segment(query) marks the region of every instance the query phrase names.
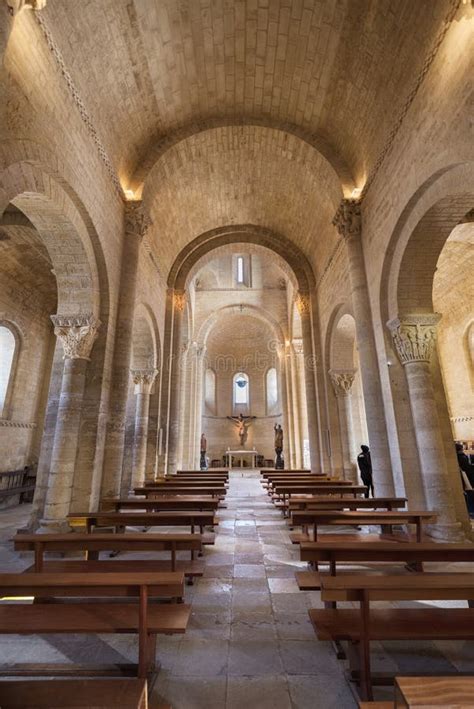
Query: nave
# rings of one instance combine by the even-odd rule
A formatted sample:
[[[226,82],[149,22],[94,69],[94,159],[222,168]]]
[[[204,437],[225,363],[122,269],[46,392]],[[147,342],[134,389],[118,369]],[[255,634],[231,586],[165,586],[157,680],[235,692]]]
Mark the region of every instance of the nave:
[[[265,480],[257,470],[231,472],[226,497],[217,510],[215,544],[205,546],[203,575],[185,587],[185,604],[191,604],[192,612],[184,635],[158,636],[157,657],[161,667],[149,699],[151,708],[164,706],[176,709],[237,709],[246,705],[266,709],[347,709],[358,706],[356,689],[352,691],[346,678],[348,662],[337,658],[332,643],[317,640],[307,610],[323,608],[320,591],[300,591],[294,574],[307,571],[308,565],[300,560],[300,547],[290,542],[289,521],[267,493]],[[52,636],[3,636],[0,645],[0,663],[32,662],[41,657],[42,663],[111,663],[136,662],[137,642],[134,636],[107,635],[91,637],[69,634]],[[472,670],[472,643],[443,641],[371,642],[372,670],[394,676],[400,673],[448,675]],[[29,504],[3,512],[2,516],[0,568],[20,572],[30,565],[31,555],[12,552],[11,536],[28,518]],[[319,541],[327,539],[360,539],[360,544],[377,537],[378,527],[356,529],[344,527],[324,528]],[[399,564],[351,564],[345,569],[355,573],[404,574]],[[133,554],[124,552],[117,557],[123,562],[135,558],[151,560],[164,555],[151,552]],[[466,571],[466,564],[429,564],[429,571]],[[393,700],[393,687],[374,687],[375,699]],[[150,528],[147,533],[176,533],[178,528]],[[465,607],[465,602],[447,601],[443,605]],[[341,607],[356,608],[356,603],[342,603]],[[406,607],[407,603],[388,605]],[[127,527],[127,535],[136,530]]]

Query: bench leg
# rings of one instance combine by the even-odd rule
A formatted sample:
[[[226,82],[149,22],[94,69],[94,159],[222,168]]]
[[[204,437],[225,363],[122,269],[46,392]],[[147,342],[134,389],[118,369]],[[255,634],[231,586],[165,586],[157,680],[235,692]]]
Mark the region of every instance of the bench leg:
[[[368,594],[365,590],[360,602],[361,620],[361,631],[359,647],[360,657],[360,689],[362,699],[366,701],[372,701],[373,697],[371,681],[370,652],[369,627],[370,619],[369,599]]]

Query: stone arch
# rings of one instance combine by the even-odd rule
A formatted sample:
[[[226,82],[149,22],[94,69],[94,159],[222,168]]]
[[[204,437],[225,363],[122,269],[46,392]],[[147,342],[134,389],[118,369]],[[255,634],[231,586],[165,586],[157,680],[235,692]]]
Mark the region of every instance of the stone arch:
[[[351,307],[346,303],[338,306],[333,312],[326,335],[326,370],[331,381],[333,397],[329,396],[329,404],[331,420],[339,435],[335,436],[335,443],[339,442],[342,468],[346,477],[357,480],[357,472],[356,459],[358,446],[363,443],[367,444],[368,436],[364,401],[358,353],[356,331],[356,325]]]
[[[38,233],[47,250],[52,263],[58,287],[58,314],[64,316],[80,315],[93,317],[101,323],[85,378],[84,405],[81,416],[80,441],[76,458],[71,508],[82,509],[96,505],[99,493],[105,440],[105,418],[99,413],[107,408],[108,387],[98,387],[111,356],[108,338],[110,298],[108,274],[100,241],[89,212],[71,185],[76,178],[67,165],[62,163],[45,147],[29,141],[2,141],[0,145],[0,154],[4,168],[0,174],[0,215],[10,203],[24,214]],[[56,343],[45,419],[46,424],[42,437],[32,521],[34,526],[42,515],[49,477],[63,367],[63,353],[61,345]]]
[[[225,117],[216,117],[197,122],[192,122],[177,129],[167,136],[153,137],[144,148],[141,153],[142,157],[137,162],[137,166],[130,183],[130,188],[138,194],[142,188],[153,168],[166,152],[181,142],[200,133],[221,127],[240,126],[256,126],[278,131],[295,137],[308,144],[326,160],[337,175],[346,197],[350,196],[355,187],[354,179],[348,165],[328,140],[314,132],[310,132],[292,123],[277,121],[267,117],[243,116],[239,119],[231,121]]]
[[[14,392],[17,367],[22,341],[22,336],[20,331],[16,324],[10,320],[0,318],[0,328],[7,331],[12,340],[12,348],[11,352],[6,352],[7,347],[2,346],[2,350],[0,354],[7,354],[7,361],[3,361],[3,357],[1,358],[0,367],[0,417],[5,419],[9,417],[11,403]]]
[[[275,337],[274,346],[277,347],[282,346],[284,342],[284,333],[278,321],[262,308],[252,305],[245,305],[243,308],[239,305],[230,305],[216,310],[202,323],[197,336],[198,344],[205,345],[208,337],[210,333],[220,319],[226,315],[231,314],[244,314],[255,318],[263,322],[270,327]]]
[[[283,236],[263,227],[248,224],[246,225],[231,225],[211,230],[198,236],[183,249],[176,259],[168,275],[168,286],[180,290],[184,290],[196,264],[211,251],[222,246],[239,243],[260,245],[270,249],[289,265],[293,273],[300,292],[307,295],[315,284],[313,271],[307,259],[295,244]]]
[[[409,498],[419,504],[443,508],[444,520],[458,520],[468,527],[457,462],[455,457],[446,386],[447,370],[442,371],[442,352],[439,347],[442,324],[438,327],[438,316],[434,314],[434,284],[443,251],[450,235],[474,205],[474,162],[450,165],[434,174],[420,186],[402,211],[390,240],[382,272],[380,296],[380,309],[383,322],[389,322],[393,340],[388,329],[384,329],[385,347],[388,354],[390,393],[392,397],[400,447],[401,463],[405,473],[405,484]],[[417,353],[423,341],[428,345],[426,353],[419,357]],[[418,460],[418,470],[413,470],[413,460]]]
[[[135,309],[133,326],[132,331],[132,348],[131,369],[139,369],[156,368],[157,366],[159,357],[158,336],[155,319],[150,307],[140,302]]]
[[[2,214],[9,202],[25,214],[38,232],[50,255],[58,285],[58,313],[66,315],[91,313],[98,318],[100,309],[100,290],[98,270],[93,248],[87,228],[77,210],[60,185],[51,178],[45,171],[30,164],[16,163],[8,167],[0,176],[0,210]]]
[[[432,289],[433,279],[439,255],[450,233],[472,207],[474,200],[474,163],[463,163],[449,166],[433,175],[423,183],[407,203],[397,222],[387,248],[382,271],[380,301],[382,320],[386,321],[396,316],[401,312],[409,312],[414,309],[430,312],[432,308]],[[423,242],[427,235],[430,237],[429,250]],[[416,285],[421,274],[422,278],[418,295]]]

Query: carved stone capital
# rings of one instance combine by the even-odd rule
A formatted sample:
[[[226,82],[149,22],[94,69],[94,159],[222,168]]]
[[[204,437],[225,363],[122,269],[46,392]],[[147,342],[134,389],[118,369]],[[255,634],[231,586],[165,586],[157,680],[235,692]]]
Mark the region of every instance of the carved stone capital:
[[[295,303],[300,316],[304,316],[309,315],[310,311],[310,295],[301,293],[298,292],[295,299]]]
[[[304,353],[303,340],[300,338],[296,339],[293,339],[292,344],[294,352],[297,355],[303,355]]]
[[[6,5],[7,3],[9,13],[13,16],[16,16],[21,10],[26,9],[31,9],[37,11],[42,10],[46,6],[47,0],[6,0]]]
[[[186,295],[185,291],[181,291],[175,290],[173,294],[173,299],[174,307],[178,312],[183,312],[185,307],[186,301]]]
[[[137,200],[135,201],[127,201],[125,204],[125,232],[141,239],[145,236],[152,222],[144,210],[142,200]]]
[[[54,334],[60,339],[64,352],[64,359],[84,359],[89,360],[91,351],[96,338],[101,322],[91,314],[84,315],[56,315],[50,316],[54,326]]]
[[[328,372],[333,386],[336,397],[344,397],[349,395],[355,378],[356,370],[334,370],[332,369]]]
[[[345,239],[360,238],[361,230],[361,205],[360,201],[351,199],[342,199],[332,222],[341,236]]]
[[[431,357],[436,340],[437,326],[441,316],[436,313],[431,314],[412,314],[391,320],[387,324],[392,336],[397,354],[402,365],[406,365],[415,362],[430,362]]]
[[[150,394],[152,386],[156,377],[158,373],[158,369],[152,368],[154,369],[143,369],[131,370],[131,374],[133,382],[135,385],[135,394]]]

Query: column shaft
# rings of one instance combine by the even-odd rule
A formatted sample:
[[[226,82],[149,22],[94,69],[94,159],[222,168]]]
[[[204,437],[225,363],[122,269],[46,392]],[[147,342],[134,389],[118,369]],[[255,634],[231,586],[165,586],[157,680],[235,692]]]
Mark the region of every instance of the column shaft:
[[[390,452],[374,333],[361,237],[360,204],[350,200],[343,200],[333,221],[339,232],[345,239],[349,264],[352,301],[356,326],[357,344],[359,351],[361,376],[362,380],[374,481],[380,495],[393,495],[395,491],[391,465]]]
[[[125,421],[132,347],[132,339],[138,264],[139,259],[140,243],[150,224],[149,220],[144,214],[141,201],[127,203],[125,207],[125,232],[123,244],[119,299],[113,367],[113,384],[111,394],[101,493],[103,497],[114,497],[120,494],[124,454]]]
[[[86,370],[90,352],[94,343],[100,323],[91,315],[63,316],[51,316],[55,327],[55,334],[61,341],[64,352],[64,363],[51,458],[50,471],[43,515],[41,522],[42,531],[56,531],[67,528],[67,518],[71,502],[84,395]]]
[[[150,397],[148,392],[139,392],[136,396],[135,431],[134,436],[133,459],[132,487],[139,486],[143,484],[146,472],[146,458],[148,434],[149,403]]]
[[[318,430],[317,401],[317,395],[315,383],[314,369],[316,365],[313,351],[312,340],[309,296],[300,296],[297,303],[301,318],[304,356],[304,376],[306,392],[308,431],[312,472],[322,472],[320,438]]]

